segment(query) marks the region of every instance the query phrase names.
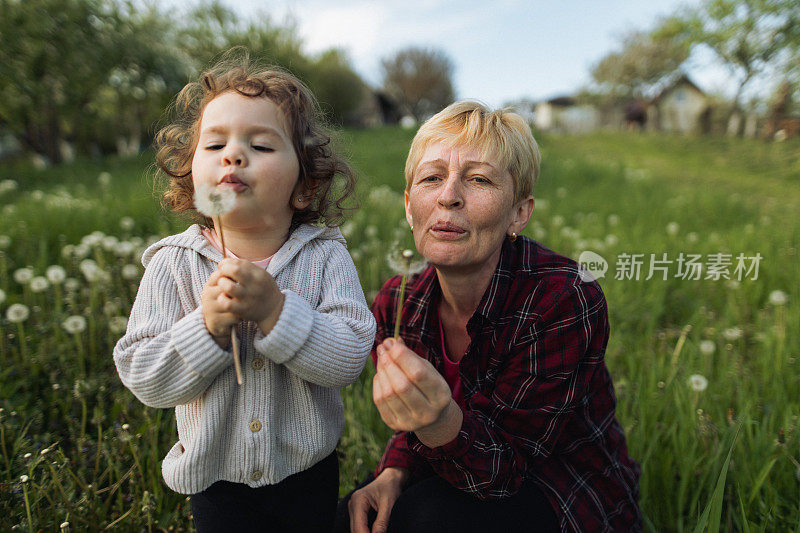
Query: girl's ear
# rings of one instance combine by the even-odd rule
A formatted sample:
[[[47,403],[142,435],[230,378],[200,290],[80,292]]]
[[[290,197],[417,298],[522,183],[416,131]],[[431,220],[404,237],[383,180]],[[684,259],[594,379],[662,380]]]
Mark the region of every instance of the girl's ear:
[[[302,210],[308,207],[311,203],[319,188],[319,180],[302,180],[295,188],[292,199],[290,201],[293,208],[297,210]]]

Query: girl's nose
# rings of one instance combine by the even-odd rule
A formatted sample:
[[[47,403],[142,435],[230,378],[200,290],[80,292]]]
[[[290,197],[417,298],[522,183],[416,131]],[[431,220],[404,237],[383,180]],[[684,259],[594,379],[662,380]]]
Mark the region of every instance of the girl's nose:
[[[233,143],[229,143],[224,149],[222,161],[223,166],[243,166],[246,162],[245,157],[241,149],[240,149]]]

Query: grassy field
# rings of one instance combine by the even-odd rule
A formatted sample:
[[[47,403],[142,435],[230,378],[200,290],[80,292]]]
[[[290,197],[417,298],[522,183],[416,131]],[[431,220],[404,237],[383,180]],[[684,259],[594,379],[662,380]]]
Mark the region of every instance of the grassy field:
[[[605,258],[609,269],[600,281],[608,300],[612,329],[606,360],[617,385],[618,417],[627,432],[630,454],[643,465],[640,502],[647,530],[800,531],[800,334],[800,265],[800,145],[711,138],[693,138],[605,133],[586,137],[540,137],[544,160],[534,215],[526,233],[556,251],[575,258],[588,249]],[[188,501],[164,487],[159,462],[176,438],[172,411],[145,408],[119,384],[110,353],[124,326],[142,270],[137,255],[150,240],[183,229],[188,223],[160,210],[146,175],[151,155],[135,160],[86,161],[43,171],[24,166],[0,167],[0,502],[1,529],[54,531],[66,520],[73,529],[190,530]],[[369,300],[390,273],[384,257],[395,246],[410,244],[402,210],[403,164],[413,132],[388,128],[343,133],[338,140],[360,175],[359,208],[343,228]],[[369,367],[358,382],[343,392],[348,422],[340,446],[342,493],[374,467],[389,433],[371,403]],[[702,267],[697,279],[681,275],[691,254]],[[637,258],[642,261],[639,275],[625,266]],[[739,255],[751,270],[736,271]]]

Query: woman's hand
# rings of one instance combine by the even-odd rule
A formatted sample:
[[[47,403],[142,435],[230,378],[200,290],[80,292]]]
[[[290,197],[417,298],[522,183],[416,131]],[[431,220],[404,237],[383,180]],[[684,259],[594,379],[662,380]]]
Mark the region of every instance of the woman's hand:
[[[413,431],[424,445],[432,448],[440,446],[449,442],[457,436],[463,420],[463,413],[452,397],[450,389],[446,381],[430,363],[405,346],[402,340],[388,338],[376,348],[377,356],[376,374],[373,380],[373,400],[383,420],[390,428],[400,431]]]
[[[269,333],[277,321],[283,308],[284,296],[278,287],[273,277],[262,268],[256,266],[246,260],[227,258],[219,262],[217,284],[222,289],[227,305],[228,310],[241,320],[249,320],[257,323],[264,334]]]
[[[409,474],[407,469],[390,467],[384,469],[373,481],[364,487],[354,492],[348,504],[350,520],[350,533],[385,533],[388,527],[389,517],[394,504],[400,494]],[[374,509],[378,513],[371,532],[368,525],[368,517],[370,509]]]

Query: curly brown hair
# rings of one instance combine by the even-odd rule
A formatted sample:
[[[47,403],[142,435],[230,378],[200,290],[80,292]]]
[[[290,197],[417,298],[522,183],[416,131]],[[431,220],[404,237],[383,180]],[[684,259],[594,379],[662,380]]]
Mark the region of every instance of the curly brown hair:
[[[155,137],[156,159],[156,180],[167,180],[166,189],[162,195],[162,203],[174,212],[191,213],[196,221],[211,227],[212,221],[195,210],[193,199],[192,161],[198,140],[200,123],[205,106],[217,96],[230,91],[252,98],[265,97],[274,102],[283,113],[300,168],[299,176],[305,190],[313,191],[314,197],[310,205],[303,210],[295,210],[291,227],[304,223],[323,223],[329,226],[339,226],[344,220],[345,202],[355,191],[355,175],[347,163],[333,152],[318,103],[309,89],[294,76],[278,67],[264,65],[252,59],[247,51],[241,48],[234,48],[225,53],[213,66],[201,74],[198,80],[187,84],[176,97],[171,107],[173,117],[170,124],[160,129]]]

